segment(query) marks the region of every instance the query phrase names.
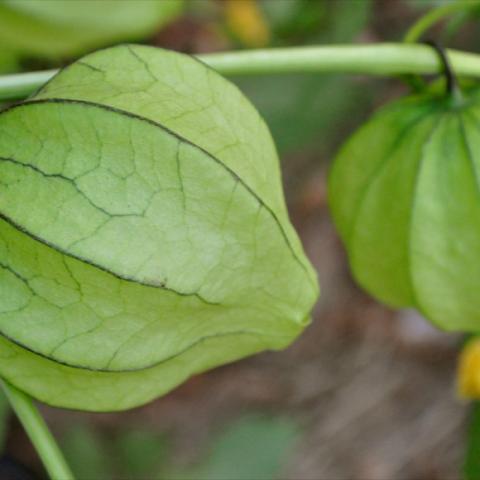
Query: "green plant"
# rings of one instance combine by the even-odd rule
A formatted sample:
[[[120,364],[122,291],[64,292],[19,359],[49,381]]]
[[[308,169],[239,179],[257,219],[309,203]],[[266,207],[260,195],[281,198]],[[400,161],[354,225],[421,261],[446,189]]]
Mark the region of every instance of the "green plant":
[[[182,0],[163,0],[159,2],[148,0],[104,0],[97,2],[82,0],[73,2],[68,0],[43,0],[39,2],[24,0],[3,0],[0,4],[0,44],[2,48],[1,56],[9,54],[21,59],[31,57],[52,59],[54,60],[84,53],[89,50],[127,39],[138,40],[154,32],[158,27],[171,21],[182,8]]]
[[[218,437],[210,448],[210,453],[202,463],[190,471],[168,472],[165,478],[173,480],[195,480],[199,479],[220,480],[273,480],[277,477],[288,451],[294,447],[299,428],[291,419],[280,417],[267,417],[259,415],[251,415],[240,419],[229,425]]]
[[[1,312],[0,374],[5,380],[5,390],[54,478],[72,477],[29,399],[16,387],[45,402],[63,407],[97,411],[124,409],[139,405],[173,388],[190,375],[261,350],[285,348],[305,326],[318,292],[315,275],[289,222],[282,195],[278,162],[269,132],[255,110],[231,83],[200,62],[182,54],[127,44],[87,55],[60,72],[44,72],[0,78],[0,99],[20,99],[40,88],[33,97],[0,113],[0,215]],[[475,202],[474,174],[469,169],[470,142],[476,133],[475,107],[478,93],[466,91],[462,101],[432,89],[388,108],[362,130],[343,150],[330,183],[334,213],[360,282],[385,301],[395,305],[414,304],[445,328],[474,329],[478,322],[469,285],[460,284],[447,307],[429,282],[420,300],[411,290],[411,274],[438,280],[437,291],[449,289],[471,265],[463,250],[451,256],[452,238],[447,234],[458,213],[468,215]],[[198,58],[224,75],[306,72],[341,72],[380,75],[441,74],[446,65],[429,45],[383,44],[360,46],[328,46],[205,55]],[[421,204],[423,221],[435,219],[437,252],[448,257],[448,264],[410,265],[410,215],[417,175],[426,144],[433,167],[420,180],[430,199]],[[480,59],[471,53],[447,52],[452,68],[459,77],[480,76]],[[445,171],[444,162],[456,156],[457,199],[453,206],[445,194],[451,175],[438,184],[431,180]],[[407,35],[409,41],[417,39],[426,27],[458,8],[437,10]],[[477,248],[474,219],[463,227],[466,251]],[[414,250],[432,253],[425,231],[414,229],[420,239]],[[384,203],[394,189],[398,189],[398,202]],[[443,141],[452,138],[455,146],[446,155]],[[373,260],[380,254],[389,261],[381,265]],[[372,198],[364,205],[362,198],[367,189]],[[451,324],[442,316],[446,307],[452,318]],[[354,221],[362,225],[352,238]],[[378,172],[382,181],[371,181]]]
[[[464,90],[460,99],[454,93],[430,92],[394,103],[379,113],[354,135],[341,151],[331,174],[329,186],[333,216],[348,250],[353,273],[363,287],[382,301],[395,307],[414,306],[439,327],[450,330],[476,332],[480,321],[477,290],[478,270],[475,255],[480,245],[477,227],[480,218],[477,177],[478,153],[480,142],[478,89]]]
[[[277,156],[267,129],[255,110],[232,84],[189,56],[148,47],[126,45],[87,55],[64,70],[27,101],[1,113],[0,165],[3,187],[0,197],[3,216],[0,259],[3,276],[0,358],[15,356],[15,362],[1,362],[0,374],[15,386],[52,405],[87,410],[121,410],[141,404],[163,394],[192,374],[258,351],[285,347],[308,323],[309,312],[317,296],[316,278],[289,223],[282,195]]]

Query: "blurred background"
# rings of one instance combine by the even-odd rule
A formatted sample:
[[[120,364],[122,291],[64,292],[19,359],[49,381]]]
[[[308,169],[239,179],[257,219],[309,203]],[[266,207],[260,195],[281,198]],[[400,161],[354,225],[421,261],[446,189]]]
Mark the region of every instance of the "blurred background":
[[[193,378],[170,394],[142,408],[117,414],[88,414],[41,407],[78,479],[134,479],[257,480],[264,479],[321,480],[461,479],[466,447],[466,435],[470,406],[458,399],[455,388],[457,355],[463,338],[435,330],[413,311],[390,311],[355,287],[348,270],[344,252],[330,220],[326,198],[326,174],[338,147],[377,107],[408,92],[402,80],[330,75],[295,75],[232,79],[261,111],[271,129],[279,151],[290,213],[308,254],[318,271],[323,291],[315,310],[313,323],[293,346],[283,352],[262,354]],[[440,1],[425,0],[159,0],[0,0],[0,74],[58,67],[93,49],[129,40],[192,53],[252,48],[334,43],[399,41],[414,20]],[[1,479],[47,478],[24,431],[0,398]],[[461,13],[431,31],[430,37],[457,48],[478,52],[480,36],[476,14],[465,20]]]

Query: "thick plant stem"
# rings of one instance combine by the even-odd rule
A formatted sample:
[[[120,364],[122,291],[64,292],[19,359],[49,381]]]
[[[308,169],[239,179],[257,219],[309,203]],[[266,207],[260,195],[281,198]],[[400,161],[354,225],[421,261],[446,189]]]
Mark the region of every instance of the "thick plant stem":
[[[441,73],[442,66],[437,55],[430,46],[423,45],[396,43],[383,43],[367,45],[334,45],[239,51],[199,55],[196,57],[225,76],[306,73],[343,73],[394,76],[406,74],[432,74]],[[17,100],[27,97],[52,77],[56,71],[49,71],[0,76],[0,100]],[[480,77],[480,55],[452,50],[448,50],[448,57],[457,76]]]
[[[74,478],[56,442],[40,414],[33,404],[31,399],[25,394],[1,379],[0,383],[12,407],[25,429],[29,437],[36,449],[50,477],[54,480],[73,480]]]
[[[416,22],[412,26],[407,32],[403,40],[408,43],[413,43],[418,41],[427,30],[441,20],[456,13],[474,9],[480,9],[480,2],[477,0],[459,0],[459,1],[448,3],[432,10],[428,12]]]

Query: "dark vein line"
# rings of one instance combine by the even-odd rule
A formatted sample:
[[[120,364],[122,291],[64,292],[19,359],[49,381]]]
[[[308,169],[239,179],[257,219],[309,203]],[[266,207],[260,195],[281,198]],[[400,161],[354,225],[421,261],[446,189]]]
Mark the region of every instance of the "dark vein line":
[[[139,372],[154,368],[164,364],[181,356],[200,344],[211,339],[232,336],[239,336],[243,335],[261,337],[261,336],[282,338],[285,336],[277,335],[265,334],[261,332],[242,330],[229,332],[212,334],[201,337],[183,349],[157,362],[137,368],[115,370],[111,370],[104,368],[95,368],[88,366],[66,362],[37,351],[23,344],[15,339],[0,331],[0,336],[4,338],[18,347],[47,360],[60,365],[74,369],[82,370],[101,373],[117,374]]]
[[[158,82],[158,78],[154,75],[150,68],[150,67],[146,61],[133,49],[131,45],[127,45],[126,47],[132,56],[139,62],[143,65],[146,71],[154,81],[154,82]]]
[[[92,207],[98,210],[110,218],[115,217],[134,217],[139,216],[132,214],[113,214],[96,204],[81,190],[78,187],[74,180],[61,174],[49,174],[45,172],[37,167],[31,164],[24,163],[15,159],[11,157],[4,157],[0,156],[0,162],[9,163],[31,170],[37,173],[46,178],[52,178],[62,180],[72,185],[79,195],[83,197]]]
[[[120,280],[130,282],[147,287],[161,289],[183,297],[194,297],[205,304],[213,306],[220,306],[221,304],[217,302],[212,302],[206,299],[197,292],[182,292],[169,287],[165,286],[163,282],[155,283],[147,283],[136,278],[125,275],[119,274],[88,259],[67,251],[60,247],[46,240],[41,238],[27,230],[22,226],[7,216],[0,212],[0,218],[17,230],[34,240],[68,257],[79,261],[106,273]]]
[[[37,294],[32,288],[29,283],[29,280],[21,275],[16,271],[12,268],[6,264],[0,262],[0,268],[2,268],[9,272],[16,277],[23,283],[24,283],[27,288],[33,296],[38,296]]]
[[[179,141],[176,148],[176,167],[178,180],[180,187],[182,199],[182,207],[183,215],[185,218],[186,212],[186,196],[181,169],[181,163],[180,154],[181,142]]]
[[[101,73],[105,73],[103,70],[88,63],[84,61],[80,60],[79,60],[75,63],[77,64],[85,67],[93,71]]]

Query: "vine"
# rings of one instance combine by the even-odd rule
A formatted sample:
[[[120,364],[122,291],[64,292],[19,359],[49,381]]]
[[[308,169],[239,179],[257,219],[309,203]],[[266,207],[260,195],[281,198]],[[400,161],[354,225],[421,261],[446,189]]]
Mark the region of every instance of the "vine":
[[[394,43],[381,43],[364,45],[337,45],[264,49],[197,55],[197,58],[224,76],[240,76],[303,73],[323,73],[362,74],[378,76],[392,76],[412,74],[423,75],[442,74],[443,66],[436,53],[430,46],[418,44]],[[58,72],[55,70],[0,76],[0,101],[19,100],[27,97],[53,77]],[[459,76],[480,78],[480,55],[454,50],[446,50],[452,67]]]

